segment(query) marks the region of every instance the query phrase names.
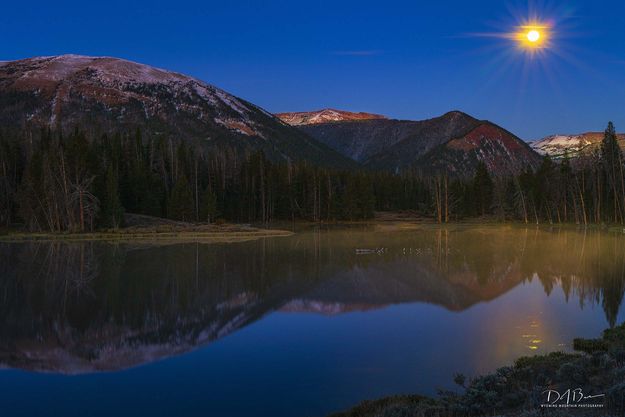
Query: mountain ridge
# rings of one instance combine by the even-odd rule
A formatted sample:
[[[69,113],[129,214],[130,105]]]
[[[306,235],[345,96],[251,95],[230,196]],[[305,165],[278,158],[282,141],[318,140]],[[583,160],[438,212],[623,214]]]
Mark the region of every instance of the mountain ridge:
[[[297,126],[336,122],[349,121],[372,120],[387,119],[387,117],[382,115],[364,112],[353,112],[328,108],[307,112],[292,112],[276,113],[275,115],[286,123],[293,126]]]
[[[139,127],[149,135],[170,137],[194,141],[213,149],[233,149],[235,153],[241,155],[249,151],[263,151],[271,160],[309,160],[321,165],[340,166],[354,166],[352,162],[300,131],[284,123],[264,109],[194,77],[114,57],[95,57],[69,54],[56,56],[40,57],[4,62],[0,67],[0,126],[17,129],[41,127],[50,127],[67,130],[80,126],[96,134],[109,133],[121,130],[132,131]]]
[[[600,144],[604,137],[604,132],[596,132],[590,131],[578,134],[561,134],[551,135],[535,141],[529,142],[531,147],[537,152],[542,155],[549,154],[551,158],[558,159],[563,158],[566,154],[570,157],[576,157],[592,151],[599,148]],[[617,138],[622,149],[625,149],[625,134],[617,134]]]
[[[453,110],[439,116],[421,121],[389,119],[356,120],[298,125],[301,130],[344,155],[351,158],[369,168],[399,172],[403,170],[416,168],[424,172],[431,172],[445,170],[458,175],[469,175],[479,162],[485,162],[490,170],[496,173],[516,173],[528,166],[535,167],[541,158],[528,144],[507,130],[487,120],[480,120],[458,110]]]
[[[471,172],[467,168],[473,169],[482,161],[491,172],[504,175],[517,174],[529,166],[533,168],[537,167],[541,157],[532,149],[530,145],[509,131],[489,121],[481,121],[477,126],[465,134],[452,139],[441,146],[435,148],[427,154],[420,158],[418,165],[439,171],[443,171],[465,175]]]

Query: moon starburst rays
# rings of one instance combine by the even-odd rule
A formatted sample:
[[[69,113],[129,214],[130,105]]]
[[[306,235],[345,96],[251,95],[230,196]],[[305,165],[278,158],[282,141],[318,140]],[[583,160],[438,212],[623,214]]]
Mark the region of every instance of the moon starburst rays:
[[[543,23],[534,22],[517,27],[515,31],[506,35],[505,37],[516,41],[518,46],[522,49],[531,52],[535,52],[538,50],[544,50],[551,47],[551,38],[552,28],[548,25]]]

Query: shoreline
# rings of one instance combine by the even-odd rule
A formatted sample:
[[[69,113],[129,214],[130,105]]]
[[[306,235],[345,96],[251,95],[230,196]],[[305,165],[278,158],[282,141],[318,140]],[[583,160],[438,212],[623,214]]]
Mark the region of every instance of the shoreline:
[[[625,225],[611,225],[560,223],[526,223],[515,221],[500,221],[488,218],[453,221],[446,223],[439,223],[434,220],[420,217],[395,216],[383,216],[368,220],[355,221],[317,222],[303,220],[287,221],[276,220],[267,224],[254,226],[249,224],[158,224],[154,226],[132,226],[115,229],[107,229],[90,232],[31,232],[12,229],[0,231],[0,242],[7,243],[38,241],[147,241],[154,240],[161,241],[168,240],[173,241],[196,240],[213,241],[236,241],[260,238],[291,236],[299,231],[317,227],[327,228],[342,227],[371,227],[372,231],[385,232],[413,231],[436,228],[453,230],[458,228],[501,227],[536,229],[554,229],[603,232],[608,233],[625,234]]]
[[[115,242],[173,241],[177,242],[192,241],[221,242],[240,241],[263,238],[292,236],[293,232],[287,230],[271,229],[250,228],[250,230],[231,230],[199,231],[188,230],[170,231],[147,231],[127,230],[78,233],[10,233],[0,236],[0,242],[5,243],[36,242],[53,242],[58,241],[71,242],[92,241]]]
[[[403,416],[468,417],[492,415],[514,417],[535,417],[544,416],[544,409],[548,408],[554,411],[553,417],[566,417],[577,415],[588,417],[610,417],[625,414],[625,384],[623,377],[625,370],[625,323],[604,331],[598,338],[590,339],[577,338],[573,340],[573,352],[558,351],[540,355],[518,357],[511,365],[502,367],[489,374],[480,375],[470,379],[461,374],[455,374],[454,381],[464,392],[441,391],[437,397],[432,397],[415,394],[402,394],[364,401],[346,410],[331,413],[326,417],[380,417]],[[564,396],[552,402],[543,395],[548,390],[559,394],[575,388],[589,395],[569,401]]]

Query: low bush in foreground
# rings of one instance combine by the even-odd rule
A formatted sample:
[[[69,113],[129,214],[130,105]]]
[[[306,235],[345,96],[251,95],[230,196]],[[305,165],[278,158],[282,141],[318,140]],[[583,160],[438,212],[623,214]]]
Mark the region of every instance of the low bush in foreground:
[[[522,417],[545,416],[555,417],[566,416],[598,416],[605,417],[625,415],[625,325],[606,330],[600,339],[574,339],[574,349],[577,353],[556,352],[545,355],[520,358],[511,366],[501,368],[490,374],[477,377],[468,381],[460,374],[453,379],[465,389],[462,393],[441,391],[436,399],[419,396],[396,396],[374,401],[367,401],[348,411],[334,414],[330,417],[444,417],[509,416]],[[603,404],[603,408],[541,408],[546,402],[545,390],[553,390],[561,393],[579,388],[586,395],[605,395],[594,399],[583,400],[580,404]]]

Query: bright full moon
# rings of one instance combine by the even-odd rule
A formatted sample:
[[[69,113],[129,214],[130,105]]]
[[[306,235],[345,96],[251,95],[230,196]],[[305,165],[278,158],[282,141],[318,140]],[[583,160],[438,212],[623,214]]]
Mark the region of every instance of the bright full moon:
[[[530,42],[534,43],[540,40],[540,33],[536,30],[532,30],[527,33],[527,40]]]
[[[531,55],[541,52],[552,47],[551,40],[552,36],[551,29],[551,25],[538,21],[530,21],[524,25],[516,27],[516,31],[505,35],[508,38],[517,42],[520,49],[523,50]]]

